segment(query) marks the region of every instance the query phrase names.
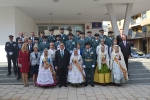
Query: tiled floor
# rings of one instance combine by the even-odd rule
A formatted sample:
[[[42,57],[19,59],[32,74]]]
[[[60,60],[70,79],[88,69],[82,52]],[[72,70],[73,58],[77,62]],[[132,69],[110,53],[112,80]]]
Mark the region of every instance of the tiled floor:
[[[0,100],[150,100],[150,85],[129,85],[125,84],[125,85],[119,87],[115,86],[107,86],[95,85],[95,87],[88,86],[86,87],[82,86],[77,88],[76,87],[68,86],[67,88],[65,87],[60,88],[56,86],[57,87],[42,88],[44,87],[34,87],[30,85],[29,87],[25,87],[22,85],[0,85]]]

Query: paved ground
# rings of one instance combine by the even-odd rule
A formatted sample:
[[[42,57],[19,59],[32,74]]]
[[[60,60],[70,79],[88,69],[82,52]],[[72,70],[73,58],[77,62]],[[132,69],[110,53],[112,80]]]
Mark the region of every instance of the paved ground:
[[[23,85],[1,85],[0,88],[0,100],[150,100],[150,85],[127,85],[127,84],[119,87],[115,86],[105,86],[95,85],[95,87],[88,86],[86,87],[81,87],[83,86],[76,88],[71,86],[65,87],[60,88],[56,86],[57,87],[51,88],[46,88],[34,87],[30,85],[29,87],[23,87]]]

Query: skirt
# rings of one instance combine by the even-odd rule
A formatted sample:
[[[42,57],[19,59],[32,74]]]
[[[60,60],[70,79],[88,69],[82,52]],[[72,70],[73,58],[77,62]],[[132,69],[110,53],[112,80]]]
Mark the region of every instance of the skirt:
[[[95,71],[94,76],[94,81],[98,83],[110,83],[111,79],[110,78],[110,71],[105,63],[104,65],[102,65],[100,70],[98,70],[98,66],[97,65]]]
[[[31,74],[38,74],[39,66],[40,65],[33,65],[35,66],[31,66]]]

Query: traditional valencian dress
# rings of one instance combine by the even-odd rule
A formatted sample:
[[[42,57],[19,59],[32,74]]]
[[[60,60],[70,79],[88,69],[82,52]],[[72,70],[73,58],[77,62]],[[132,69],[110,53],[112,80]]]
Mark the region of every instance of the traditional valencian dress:
[[[97,55],[97,65],[94,75],[94,81],[100,83],[110,83],[110,76],[109,61],[109,57],[107,52],[109,52],[105,50],[105,52],[101,52],[101,50],[100,48],[98,52],[97,50],[98,57]],[[103,61],[106,61],[106,64],[102,64]]]
[[[72,66],[72,70],[69,70],[68,73],[68,82],[72,84],[79,84],[85,82],[85,73],[82,67],[83,65],[82,66],[83,63],[81,55],[76,56],[72,55],[70,59],[70,65]]]
[[[110,69],[112,70],[111,73],[111,81],[114,83],[118,84],[125,83],[127,80],[128,82],[128,74],[125,63],[123,55],[119,47],[119,52],[118,53],[114,52],[112,52],[111,58]]]
[[[51,57],[47,57],[41,56],[40,62],[38,75],[36,84],[38,85],[36,86],[52,86],[56,85],[56,77],[55,72],[53,66]],[[49,68],[44,68],[47,67]]]

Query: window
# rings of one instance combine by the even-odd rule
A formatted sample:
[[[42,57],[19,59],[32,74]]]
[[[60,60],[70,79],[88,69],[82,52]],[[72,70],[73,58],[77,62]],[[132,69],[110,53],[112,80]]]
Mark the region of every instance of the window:
[[[147,26],[143,26],[142,29],[142,33],[148,32],[147,31]]]
[[[142,12],[144,13],[141,13],[142,19],[146,19],[146,12]]]

